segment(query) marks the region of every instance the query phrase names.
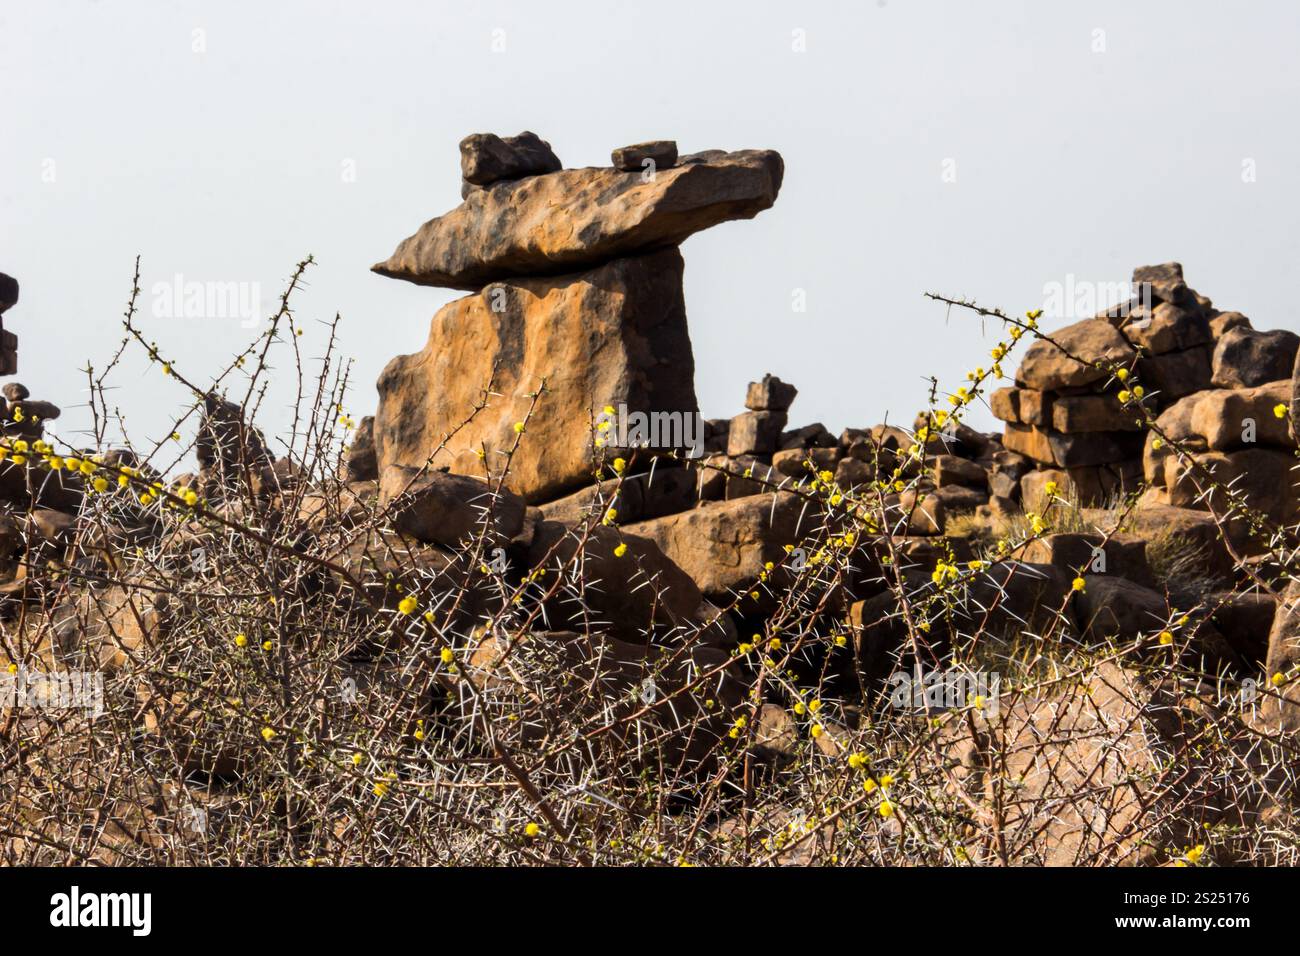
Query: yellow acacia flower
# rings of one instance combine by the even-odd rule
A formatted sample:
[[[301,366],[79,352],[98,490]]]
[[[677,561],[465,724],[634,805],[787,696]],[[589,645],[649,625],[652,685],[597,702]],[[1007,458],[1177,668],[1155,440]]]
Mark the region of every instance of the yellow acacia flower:
[[[620,558],[624,556],[627,552],[628,548],[627,544],[622,542],[616,546],[613,551],[615,557]]]
[[[268,726],[262,729],[261,734],[265,741],[270,742],[276,735],[276,731]]]
[[[536,822],[529,822],[524,829],[525,836],[531,839],[539,836],[541,832],[541,828]]]
[[[234,642],[237,646],[242,648],[247,646],[248,642],[247,636],[242,632],[235,635]]]
[[[1287,413],[1287,406],[1283,403],[1278,403],[1273,410],[1274,414],[1277,418],[1282,419],[1286,417]]]
[[[418,600],[412,595],[408,595],[399,602],[398,607],[398,611],[403,615],[410,615],[418,608]]]
[[[454,653],[450,647],[443,647],[440,652],[440,659],[443,664],[451,664],[454,660]]]

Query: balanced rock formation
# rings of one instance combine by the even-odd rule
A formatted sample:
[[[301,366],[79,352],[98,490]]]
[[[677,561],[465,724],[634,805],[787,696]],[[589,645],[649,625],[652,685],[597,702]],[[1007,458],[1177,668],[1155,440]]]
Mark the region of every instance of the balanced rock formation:
[[[445,467],[458,474],[498,475],[508,466],[507,486],[530,503],[549,502],[590,482],[599,459],[618,453],[625,427],[602,436],[597,419],[644,417],[674,425],[679,441],[653,443],[662,452],[692,443],[689,427],[699,415],[693,383],[694,367],[682,293],[683,262],[675,246],[694,232],[730,219],[751,218],[774,203],[784,171],[780,156],[772,151],[711,152],[683,157],[650,173],[601,167],[547,171],[539,148],[523,134],[514,141],[472,136],[462,143],[464,177],[476,188],[457,209],[427,223],[373,271],[421,284],[472,290],[475,294],[452,302],[434,316],[424,350],[392,360],[379,378],[380,399],[373,430],[377,474],[394,465]],[[667,161],[669,151],[660,144],[644,144],[623,154],[623,165],[642,153]]]
[[[684,157],[673,167],[658,171],[652,178],[613,168],[573,169],[494,182],[489,189],[472,192],[460,207],[427,223],[401,244],[389,259],[372,267],[379,274],[420,284],[476,291],[495,281],[530,276],[557,275],[594,267],[616,258],[677,245],[694,233],[727,220],[752,218],[775,203],[784,171],[780,154],[769,150],[748,150],[730,153],[715,151]]]

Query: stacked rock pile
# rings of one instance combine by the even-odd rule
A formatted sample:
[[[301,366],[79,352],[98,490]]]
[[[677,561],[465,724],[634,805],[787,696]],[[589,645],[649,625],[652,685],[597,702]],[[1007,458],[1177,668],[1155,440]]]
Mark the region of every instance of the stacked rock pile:
[[[1260,444],[1286,447],[1285,425],[1274,416],[1269,398],[1284,391],[1300,339],[1290,332],[1256,332],[1243,314],[1216,310],[1210,300],[1188,287],[1178,262],[1134,270],[1135,300],[1048,334],[1055,343],[1039,340],[1029,348],[1016,375],[1016,385],[991,394],[992,413],[1005,422],[1005,448],[1024,456],[1032,465],[1020,478],[1018,499],[1029,510],[1039,506],[1048,481],[1075,493],[1084,505],[1101,505],[1121,494],[1140,490],[1144,479],[1159,490],[1167,485],[1159,441],[1153,450],[1139,411],[1130,403],[1137,394],[1151,411],[1170,415],[1170,427],[1182,438],[1191,435],[1191,409],[1212,391],[1233,390],[1235,397],[1216,396],[1201,410],[1200,427],[1215,434],[1205,450],[1223,451],[1242,447],[1242,418],[1255,419]],[[1191,498],[1156,494],[1151,500],[1169,503]],[[1108,369],[1114,365],[1124,370],[1119,380]],[[1273,384],[1257,395],[1243,390]],[[1231,441],[1226,432],[1236,430],[1238,437]]]

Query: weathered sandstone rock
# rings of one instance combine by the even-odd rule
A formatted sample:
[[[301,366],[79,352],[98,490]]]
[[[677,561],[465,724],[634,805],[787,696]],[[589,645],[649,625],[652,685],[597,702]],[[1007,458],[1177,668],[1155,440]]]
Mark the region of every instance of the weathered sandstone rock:
[[[1054,464],[1064,467],[1092,466],[1119,462],[1137,458],[1141,455],[1142,435],[1134,433],[1108,432],[1084,432],[1068,434],[1007,422],[1004,438],[1005,448],[1046,464]]]
[[[776,562],[785,558],[784,545],[797,543],[804,507],[802,499],[790,494],[754,495],[724,502],[706,503],[691,511],[629,526],[627,532],[652,540],[693,579],[704,594],[711,598],[726,598],[731,591],[746,588],[756,581],[766,562]]]
[[[1136,267],[1132,274],[1133,285],[1149,285],[1154,296],[1160,301],[1173,302],[1185,297],[1187,288],[1181,264],[1176,261],[1160,264]]]
[[[1182,351],[1175,351],[1157,355],[1144,355],[1138,362],[1137,369],[1149,392],[1157,393],[1161,401],[1167,403],[1182,397],[1211,387],[1211,354],[1208,346],[1198,346]]]
[[[374,416],[366,416],[361,419],[346,451],[341,466],[341,479],[345,481],[365,481],[378,479],[378,469],[374,441]]]
[[[1131,344],[1143,347],[1153,354],[1160,354],[1188,349],[1211,341],[1210,328],[1202,313],[1197,310],[1184,309],[1170,302],[1161,302],[1148,311],[1142,310],[1130,316],[1120,329]]]
[[[1226,487],[1239,492],[1249,506],[1263,513],[1276,524],[1291,525],[1300,517],[1300,472],[1294,471],[1295,459],[1292,453],[1270,448],[1247,448],[1231,452],[1208,452],[1192,456],[1194,462],[1207,471],[1219,487],[1211,489],[1208,478],[1199,469],[1172,456],[1165,459],[1165,483],[1171,505],[1223,512],[1231,505],[1229,499],[1222,489]]]
[[[1091,318],[1050,333],[1051,337],[1061,343],[1065,351],[1046,341],[1036,341],[1027,351],[1017,374],[1020,383],[1039,390],[1070,386],[1081,386],[1104,380],[1110,374],[1096,363],[1110,363],[1129,366],[1135,357],[1134,349],[1108,321]]]
[[[1265,700],[1261,713],[1271,727],[1289,731],[1300,729],[1300,581],[1293,581],[1289,586],[1277,611],[1270,634],[1266,669],[1270,679],[1270,685],[1280,677],[1280,686],[1270,686],[1270,694]]]
[[[1238,311],[1212,313],[1208,321],[1212,337],[1216,341],[1229,331],[1235,328],[1244,328],[1250,330],[1252,326],[1248,317]]]
[[[675,141],[664,140],[646,142],[618,148],[612,151],[611,156],[612,165],[618,170],[626,172],[639,172],[665,170],[677,165],[678,149]]]
[[[521,532],[524,526],[525,504],[520,497],[503,488],[499,493],[484,479],[467,475],[452,474],[410,466],[390,465],[382,471],[379,486],[381,507],[393,506],[390,521],[398,531],[424,543],[454,547],[483,530],[486,521],[491,541],[508,541]]]
[[[460,142],[462,178],[468,183],[479,186],[485,186],[499,181],[559,171],[563,166],[548,143],[529,130],[516,136],[503,138],[493,133],[470,134]]]
[[[774,453],[777,449],[781,435],[787,423],[787,414],[782,411],[751,411],[740,414],[731,420],[726,454],[733,457],[748,455],[768,456]]]
[[[1289,448],[1294,446],[1286,420],[1278,417],[1273,410],[1280,404],[1285,405],[1291,397],[1291,381],[1287,379],[1254,388],[1214,390],[1199,393],[1191,411],[1191,433],[1203,438],[1208,448],[1215,450],[1233,450],[1255,444]]]
[[[1032,540],[1025,545],[1019,557],[1028,562],[1053,565],[1069,573],[1072,578],[1079,573],[1116,575],[1147,586],[1155,584],[1146,557],[1146,541],[1137,536],[1121,534],[1106,537],[1100,534],[1068,533],[1054,533]]]
[[[732,636],[725,621],[705,600],[695,581],[642,530],[653,521],[620,529],[599,525],[592,530],[573,578],[582,582],[581,589],[565,588],[546,607],[548,626],[581,629],[586,624],[619,640],[646,645],[651,637],[718,643]],[[556,573],[559,566],[573,559],[581,538],[572,528],[554,521],[541,521],[528,552],[529,565]],[[580,590],[581,604],[576,599],[575,590]],[[671,522],[676,516],[657,520]],[[620,555],[619,545],[628,546]]]
[[[753,411],[788,411],[799,391],[794,385],[784,382],[776,376],[766,374],[761,381],[749,383],[745,403],[746,408]]]
[[[1139,424],[1140,416],[1138,412],[1124,408],[1114,394],[1059,396],[1051,406],[1051,425],[1057,432],[1068,433],[1122,431],[1134,431],[1142,429]]]
[[[546,519],[570,524],[601,517],[611,508],[616,512],[615,523],[626,524],[689,510],[698,500],[696,472],[686,468],[658,466],[651,470],[624,478],[620,487],[618,479],[610,479],[539,506]]]
[[[526,276],[555,275],[590,268],[607,261],[676,245],[695,232],[728,220],[750,218],[774,204],[784,172],[780,155],[770,150],[746,150],[660,171],[648,182],[638,173],[606,168],[571,169],[507,182],[471,194],[460,207],[423,225],[416,234],[403,241],[389,259],[372,267],[376,273],[425,285],[477,290],[491,282]]]
[[[395,464],[421,466],[446,438],[447,446],[432,464],[462,475],[501,471],[507,451],[520,441],[510,463],[508,486],[531,503],[551,500],[590,480],[600,451],[616,448],[614,441],[597,450],[594,440],[619,429],[593,430],[606,405],[628,413],[672,415],[684,426],[694,420],[697,408],[693,382],[693,362],[681,288],[682,258],[671,248],[651,255],[616,260],[594,270],[572,276],[504,282],[446,305],[433,319],[424,349],[392,360],[380,376],[374,440],[380,469]],[[525,418],[544,379],[547,386],[521,436],[514,427]],[[473,414],[486,396],[487,406]]]
[[[1213,352],[1212,381],[1215,386],[1223,388],[1254,387],[1288,377],[1291,373],[1300,345],[1300,336],[1286,330],[1260,331],[1237,328],[1227,332],[1217,343]]]

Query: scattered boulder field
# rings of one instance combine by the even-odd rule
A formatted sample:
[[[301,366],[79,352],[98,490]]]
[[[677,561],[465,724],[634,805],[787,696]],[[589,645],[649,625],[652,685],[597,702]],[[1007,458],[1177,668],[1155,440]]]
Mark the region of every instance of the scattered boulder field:
[[[567,168],[539,135],[474,134],[461,141],[462,204],[416,228],[374,271],[381,276],[467,293],[436,311],[421,349],[392,358],[378,379],[376,413],[359,421],[334,475],[322,478],[275,454],[240,406],[215,392],[202,399],[195,474],[163,478],[130,450],[60,452],[58,468],[32,469],[31,460],[53,455],[43,429],[60,411],[10,380],[0,403],[0,618],[8,630],[35,613],[58,615],[93,598],[109,665],[168,626],[166,599],[106,608],[104,586],[70,584],[61,572],[86,560],[104,520],[90,527],[85,502],[106,474],[233,511],[243,495],[303,531],[293,547],[331,546],[314,589],[340,589],[369,575],[358,613],[391,615],[406,603],[393,588],[393,552],[464,590],[473,574],[456,571],[458,551],[474,543],[486,574],[494,555],[526,575],[584,553],[585,585],[580,603],[548,591],[527,640],[552,643],[575,674],[603,667],[573,635],[594,628],[610,641],[614,685],[634,687],[652,647],[685,643],[683,673],[727,665],[789,613],[791,587],[830,550],[862,550],[804,594],[806,615],[843,647],[803,659],[842,700],[835,716],[847,733],[871,718],[890,672],[921,666],[920,638],[941,657],[990,629],[1066,635],[1086,646],[1133,647],[1091,678],[1098,688],[1087,707],[1072,701],[1062,723],[1090,731],[1105,724],[1157,764],[1182,730],[1137,735],[1131,728],[1167,705],[1168,688],[1138,672],[1177,609],[1194,620],[1180,651],[1208,674],[1262,679],[1275,689],[1250,716],[1265,732],[1300,730],[1300,581],[1288,565],[1300,516],[1296,426],[1300,413],[1300,336],[1261,329],[1189,287],[1178,262],[1135,268],[1136,299],[1060,328],[1033,328],[1008,384],[979,394],[1004,427],[990,434],[928,409],[909,421],[830,429],[791,418],[799,390],[771,373],[755,378],[734,418],[705,418],[698,406],[679,245],[692,234],[727,221],[753,219],[776,202],[785,170],[780,154],[763,148],[679,154],[676,142],[654,141],[613,149],[609,167]],[[761,696],[762,751],[778,766],[795,749],[803,713],[780,688],[733,672],[718,697],[738,707]],[[454,628],[470,644],[465,678],[501,689],[508,641],[482,630],[495,613],[476,600],[453,600]],[[1034,823],[1045,858],[1064,863],[1087,854],[1086,807]],[[971,801],[981,801],[986,775],[971,729],[943,735]],[[1063,717],[1049,698],[1019,698],[996,733],[1020,739]],[[113,540],[156,543],[165,529],[145,507],[119,513]],[[916,616],[947,578],[974,567],[962,600],[919,628]],[[206,753],[197,742],[183,753],[187,770],[236,774],[244,757]],[[693,759],[732,725],[703,710],[689,719],[709,732],[680,746]],[[150,702],[152,723],[190,720],[184,698]],[[1136,789],[1114,826],[1149,812]],[[1,310],[17,302],[17,283],[0,275]],[[1107,844],[1114,860],[1140,851],[1121,837]],[[186,548],[205,534],[197,520],[180,535]],[[3,362],[12,374],[17,344],[6,339]],[[1098,779],[1121,781],[1126,768],[1106,766]],[[1071,739],[1062,760],[1089,744]],[[654,587],[630,586],[630,569]]]

